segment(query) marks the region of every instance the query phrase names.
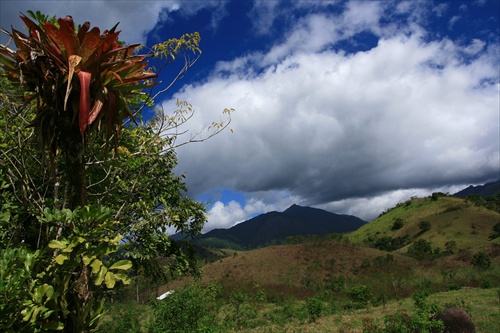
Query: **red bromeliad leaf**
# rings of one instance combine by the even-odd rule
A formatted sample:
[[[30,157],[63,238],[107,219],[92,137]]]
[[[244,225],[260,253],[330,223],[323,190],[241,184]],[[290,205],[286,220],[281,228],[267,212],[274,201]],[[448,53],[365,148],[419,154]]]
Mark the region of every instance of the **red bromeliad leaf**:
[[[79,115],[79,122],[80,132],[83,137],[83,133],[84,134],[88,124],[90,109],[90,89],[91,73],[82,71],[79,71],[78,75],[80,82],[80,92]]]
[[[23,15],[20,16],[20,17],[26,25],[27,26],[29,30],[38,30],[39,28],[39,26],[34,22],[25,16]]]
[[[99,27],[95,27],[89,31],[91,32],[86,33],[81,42],[80,51],[81,49],[81,55],[84,63],[88,61],[90,56],[95,53],[101,42],[100,31]],[[88,64],[87,67],[88,67],[92,64]]]
[[[72,16],[68,15],[63,19],[63,20],[68,23],[69,26],[74,32],[75,28],[74,22]]]
[[[53,24],[49,22],[48,22],[43,25],[47,34],[57,46],[60,50],[64,49],[64,44],[60,36],[59,29]]]
[[[78,38],[81,45],[83,42],[83,40],[86,34],[90,28],[90,22],[86,21],[79,29],[77,35]]]
[[[89,115],[88,121],[88,125],[92,124],[96,119],[102,109],[102,108],[104,104],[102,100],[96,100],[92,109]]]
[[[105,35],[103,35],[105,39],[104,40],[101,47],[98,51],[98,56],[106,55],[109,51],[114,49],[118,47],[118,42],[117,42],[120,31],[116,32]]]
[[[91,110],[89,116],[88,121],[88,125],[92,124],[96,119],[100,113],[104,105],[106,96],[105,97],[105,93],[101,91],[102,92],[99,92],[95,100],[94,105]]]
[[[67,20],[59,18],[58,22],[60,26],[59,33],[66,50],[66,53],[68,57],[79,53],[79,41],[74,29]]]

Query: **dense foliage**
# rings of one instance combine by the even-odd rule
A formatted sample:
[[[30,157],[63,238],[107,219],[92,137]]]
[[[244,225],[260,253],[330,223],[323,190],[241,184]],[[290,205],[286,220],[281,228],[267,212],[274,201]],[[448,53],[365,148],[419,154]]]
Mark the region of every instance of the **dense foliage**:
[[[2,264],[0,269],[1,311],[0,330],[6,332],[40,332],[58,330],[69,332],[88,332],[95,329],[101,317],[106,293],[121,283],[129,284],[131,275],[141,274],[154,279],[164,278],[170,274],[196,271],[195,258],[187,243],[171,241],[166,233],[178,231],[190,236],[198,234],[206,220],[204,205],[187,198],[183,177],[174,175],[176,136],[167,134],[188,120],[194,111],[188,103],[178,102],[179,109],[170,116],[158,110],[150,121],[142,122],[141,109],[154,104],[149,88],[155,84],[153,80],[157,75],[145,60],[152,59],[161,63],[159,70],[184,53],[185,64],[181,72],[190,68],[200,54],[198,33],[190,34],[158,44],[148,53],[139,56],[136,51],[138,45],[127,46],[119,40],[116,26],[103,32],[97,27],[90,29],[89,21],[77,27],[70,16],[58,19],[29,11],[31,18],[20,15],[28,30],[26,34],[13,28],[9,34],[16,46],[16,51],[0,44],[0,197],[0,247]],[[230,120],[213,124],[205,137],[192,137],[190,141],[201,141],[220,132]]]

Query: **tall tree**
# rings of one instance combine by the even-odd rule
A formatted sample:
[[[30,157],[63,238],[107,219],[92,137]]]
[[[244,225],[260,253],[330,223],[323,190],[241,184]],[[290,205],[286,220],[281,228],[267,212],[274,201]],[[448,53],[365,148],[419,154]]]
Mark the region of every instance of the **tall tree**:
[[[18,87],[22,100],[1,94],[0,147],[0,196],[7,198],[1,212],[1,249],[5,259],[2,265],[2,276],[17,276],[3,294],[10,295],[21,290],[32,298],[20,305],[2,329],[9,331],[40,331],[58,329],[77,332],[88,332],[97,324],[103,304],[97,301],[101,287],[113,288],[117,281],[129,282],[127,274],[133,261],[136,269],[160,278],[177,267],[183,271],[194,268],[193,256],[186,252],[187,246],[169,240],[165,232],[170,228],[193,235],[199,233],[206,219],[203,205],[185,197],[186,188],[182,177],[174,176],[176,136],[168,136],[169,131],[187,121],[194,112],[189,104],[179,101],[179,109],[170,116],[158,110],[152,120],[146,123],[141,122],[140,112],[146,105],[152,108],[155,98],[171,86],[160,89],[152,96],[151,89],[159,72],[182,53],[185,63],[181,73],[191,67],[200,54],[198,33],[189,34],[155,45],[148,53],[137,54],[138,45],[125,45],[119,41],[116,26],[102,32],[97,26],[91,29],[89,21],[77,27],[71,17],[57,19],[29,11],[31,18],[21,15],[28,32],[24,33],[13,28],[9,35],[17,47],[16,51],[0,45],[0,63],[7,78]],[[222,131],[229,123],[231,110],[223,110],[228,116],[227,121],[215,123],[205,137],[192,137],[189,141],[201,141]],[[147,59],[160,62],[155,73],[148,65]],[[3,80],[2,85],[13,92],[13,87]],[[165,268],[158,265],[159,257],[167,263]],[[28,276],[22,267],[32,267]]]

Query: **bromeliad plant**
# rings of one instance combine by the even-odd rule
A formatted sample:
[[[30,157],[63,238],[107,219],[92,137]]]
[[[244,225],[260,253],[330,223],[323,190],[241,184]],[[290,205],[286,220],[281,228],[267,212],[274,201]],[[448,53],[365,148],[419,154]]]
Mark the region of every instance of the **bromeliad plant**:
[[[20,15],[29,30],[28,36],[13,28],[10,35],[19,50],[15,51],[5,49],[1,50],[2,56],[0,60],[9,71],[10,78],[26,85],[26,90],[31,93],[29,98],[38,99],[37,116],[33,125],[40,127],[47,123],[55,122],[66,113],[72,117],[78,116],[79,134],[84,135],[88,126],[95,123],[98,127],[102,122],[107,126],[108,136],[115,134],[119,127],[115,126],[120,118],[133,116],[128,107],[128,101],[135,93],[153,85],[150,79],[157,77],[156,73],[144,70],[147,66],[146,55],[138,55],[134,53],[139,44],[121,46],[118,40],[119,31],[114,27],[101,33],[98,27],[90,28],[90,23],[86,22],[77,30],[71,16],[58,19],[56,23],[48,22],[37,24],[26,16]],[[45,141],[49,140],[54,133],[46,132],[43,137]]]
[[[122,46],[118,40],[119,33],[115,27],[102,33],[98,27],[90,28],[89,21],[77,28],[71,17],[50,21],[40,19],[37,24],[26,16],[20,15],[28,30],[27,35],[13,28],[9,34],[17,48],[16,52],[4,46],[0,47],[0,63],[8,79],[22,85],[27,105],[34,105],[35,115],[31,122],[39,139],[42,155],[47,150],[50,156],[52,175],[54,211],[77,212],[87,209],[86,160],[85,152],[91,132],[103,132],[107,141],[112,137],[117,137],[124,118],[135,118],[128,106],[138,93],[155,84],[152,80],[158,75],[147,70],[146,55],[137,55],[135,51],[138,45]],[[35,290],[31,305],[25,302],[23,320],[29,322],[32,328],[45,320],[57,323],[56,327],[65,331],[86,332],[94,327],[102,306],[95,301],[93,291],[103,283],[109,288],[113,288],[116,281],[128,282],[126,275],[112,270],[127,270],[132,266],[129,261],[120,261],[108,267],[102,264],[115,249],[123,236],[117,235],[111,214],[107,214],[103,222],[102,217],[85,219],[78,225],[73,221],[66,226],[65,221],[40,219],[39,237],[33,250],[38,250],[45,255],[42,261],[51,262],[46,271],[38,273],[36,278],[46,280],[42,294]],[[105,239],[99,238],[105,228],[108,235]],[[49,238],[50,242],[41,242],[41,235]],[[66,187],[61,191],[57,190],[60,183]],[[27,219],[32,218],[33,212],[29,212]],[[112,252],[107,246],[109,242],[113,247]],[[96,220],[105,223],[95,225]],[[48,317],[40,318],[41,313]]]
[[[72,17],[60,18],[55,22],[42,22],[36,23],[24,15],[20,15],[28,30],[27,34],[14,29],[9,33],[17,48],[16,52],[5,47],[0,49],[0,61],[10,80],[18,82],[25,88],[27,102],[36,101],[36,116],[31,122],[39,136],[40,143],[49,151],[51,162],[60,150],[68,177],[65,193],[70,195],[64,199],[63,206],[72,209],[86,204],[85,160],[85,138],[90,132],[103,129],[107,140],[118,135],[124,118],[135,118],[128,106],[131,100],[145,89],[154,85],[153,79],[158,75],[146,69],[148,55],[137,55],[135,51],[139,45],[122,46],[118,40],[119,32],[115,27],[101,32],[98,27],[90,28],[90,23],[86,22],[78,28],[74,24]]]

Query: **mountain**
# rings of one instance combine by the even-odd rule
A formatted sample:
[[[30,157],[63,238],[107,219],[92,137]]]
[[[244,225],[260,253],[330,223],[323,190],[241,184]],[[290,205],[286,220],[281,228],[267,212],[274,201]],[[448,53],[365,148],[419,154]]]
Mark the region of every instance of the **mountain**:
[[[322,236],[333,233],[340,233],[351,232],[368,223],[356,217],[348,215],[339,215],[315,208],[293,205],[283,212],[269,212],[258,216],[227,229],[216,229],[195,238],[195,242],[204,245],[218,247],[229,247],[235,249],[242,249],[255,248],[276,243],[278,244],[282,243],[290,236],[304,236],[313,235]]]
[[[454,196],[461,197],[465,197],[469,195],[473,195],[474,194],[488,197],[496,195],[500,193],[500,180],[497,180],[499,181],[483,184],[485,185],[474,186],[470,185],[470,186],[454,194]]]

